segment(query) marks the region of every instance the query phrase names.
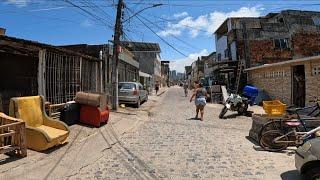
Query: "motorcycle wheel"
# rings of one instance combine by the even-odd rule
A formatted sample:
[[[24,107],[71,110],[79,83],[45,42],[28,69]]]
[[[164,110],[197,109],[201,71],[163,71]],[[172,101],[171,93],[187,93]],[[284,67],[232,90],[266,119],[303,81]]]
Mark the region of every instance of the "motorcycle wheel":
[[[228,110],[226,106],[224,106],[219,115],[219,118],[222,119]]]
[[[246,112],[247,112],[248,107],[248,103],[243,103],[243,105],[242,103],[238,109],[238,115],[242,115]]]

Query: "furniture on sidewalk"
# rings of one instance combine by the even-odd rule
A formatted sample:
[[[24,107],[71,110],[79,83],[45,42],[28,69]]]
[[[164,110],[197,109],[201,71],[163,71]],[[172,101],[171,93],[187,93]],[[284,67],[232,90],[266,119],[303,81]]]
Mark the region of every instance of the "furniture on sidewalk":
[[[213,85],[210,87],[211,97],[211,103],[221,103],[222,101],[222,94],[221,85]]]
[[[22,122],[21,120],[10,117],[0,112],[0,154],[4,154],[5,153],[9,155],[15,155],[19,157],[26,157],[27,155],[26,134],[25,126],[25,122]]]
[[[60,120],[64,122],[65,123],[70,126],[78,123],[80,119],[80,104],[77,103],[73,101],[71,102],[66,102],[63,108],[59,110],[60,114]]]
[[[107,122],[109,118],[109,110],[107,106],[107,104],[106,95],[102,94],[87,93],[83,92],[78,92],[75,99],[76,103],[80,104],[80,122],[85,123],[83,124],[91,125],[99,128],[101,123],[107,123]]]
[[[10,115],[19,119],[26,123],[26,129],[27,147],[34,150],[38,151],[42,151],[47,149],[61,144],[65,142],[70,132],[68,126],[64,123],[60,121],[54,120],[48,116],[45,112],[45,101],[43,96],[30,96],[28,97],[23,97],[11,98],[9,112],[10,110]]]

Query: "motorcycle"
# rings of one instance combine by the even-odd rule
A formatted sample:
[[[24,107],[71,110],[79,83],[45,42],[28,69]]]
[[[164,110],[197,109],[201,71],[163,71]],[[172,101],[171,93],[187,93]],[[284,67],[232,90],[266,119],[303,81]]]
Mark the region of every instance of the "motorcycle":
[[[239,115],[243,115],[247,111],[249,103],[249,100],[247,98],[243,97],[239,96],[241,95],[231,93],[230,95],[224,104],[224,106],[219,115],[219,118],[222,119],[227,112],[229,110],[233,111],[237,111]]]

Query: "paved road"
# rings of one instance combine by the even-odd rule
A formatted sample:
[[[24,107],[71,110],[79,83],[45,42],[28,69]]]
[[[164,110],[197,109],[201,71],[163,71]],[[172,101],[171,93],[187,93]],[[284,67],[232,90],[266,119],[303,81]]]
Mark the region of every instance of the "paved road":
[[[195,178],[212,179],[299,179],[297,173],[294,169],[294,156],[289,153],[272,153],[255,150],[252,143],[246,139],[251,125],[251,120],[247,117],[239,117],[222,120],[218,119],[218,114],[221,108],[221,105],[208,105],[205,110],[205,121],[192,120],[191,117],[194,117],[194,104],[188,102],[188,98],[183,97],[183,89],[176,87],[171,87],[163,96],[162,101],[151,111],[149,120],[145,122],[136,130],[123,136],[120,140],[121,143],[115,145],[110,149],[104,152],[104,156],[92,164],[82,168],[79,172],[69,177],[71,179],[155,179],[191,179]]]

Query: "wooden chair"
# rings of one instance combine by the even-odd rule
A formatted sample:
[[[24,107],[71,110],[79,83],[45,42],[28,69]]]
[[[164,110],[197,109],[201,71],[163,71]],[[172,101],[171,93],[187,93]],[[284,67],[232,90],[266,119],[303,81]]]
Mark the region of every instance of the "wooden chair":
[[[9,155],[16,155],[20,157],[26,157],[27,155],[26,133],[25,127],[25,123],[18,119],[10,117],[0,112],[0,154],[4,154],[5,153]]]

